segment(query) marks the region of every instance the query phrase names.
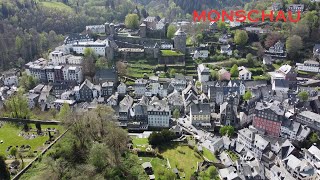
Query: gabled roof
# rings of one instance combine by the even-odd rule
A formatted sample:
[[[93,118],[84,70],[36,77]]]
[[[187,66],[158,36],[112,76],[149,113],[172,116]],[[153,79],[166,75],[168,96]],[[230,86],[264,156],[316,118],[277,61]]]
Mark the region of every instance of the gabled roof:
[[[180,29],[182,28],[180,28],[175,32],[175,36],[186,36],[186,33],[185,32]]]
[[[92,90],[94,86],[95,85],[91,83],[90,80],[87,79],[81,84],[80,89],[81,89],[85,86],[86,86],[90,89]]]
[[[204,65],[205,64],[201,64],[197,66],[199,67],[198,68],[201,73],[204,72],[208,72],[209,73],[210,72],[209,68]]]
[[[274,82],[275,82],[275,86],[278,87],[285,88],[289,88],[289,81],[284,79],[275,79]]]
[[[157,18],[153,16],[149,16],[142,21],[147,22],[153,22],[157,21]]]
[[[292,66],[291,66],[287,64],[283,65],[279,68],[279,70],[277,71],[284,73],[285,74],[289,73],[292,69]]]
[[[190,108],[192,115],[207,115],[211,113],[210,108],[210,104],[208,103],[198,103],[200,104],[195,104],[191,105],[191,110]]]
[[[316,157],[318,159],[320,159],[320,150],[315,146],[313,145],[308,149],[309,153],[310,153]]]

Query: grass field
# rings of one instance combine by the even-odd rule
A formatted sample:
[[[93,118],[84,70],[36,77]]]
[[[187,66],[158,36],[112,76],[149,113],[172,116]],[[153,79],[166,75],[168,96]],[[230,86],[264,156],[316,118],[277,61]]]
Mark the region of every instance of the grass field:
[[[48,1],[44,2],[45,1],[41,2],[40,3],[40,4],[47,8],[53,9],[57,9],[63,11],[72,12],[73,10],[70,6],[66,5],[61,2],[46,2]]]
[[[44,143],[48,140],[48,136],[40,136],[33,139],[26,139],[23,137],[19,136],[20,131],[21,133],[22,126],[16,126],[12,124],[6,123],[0,128],[0,142],[2,139],[3,143],[0,146],[0,154],[8,155],[9,152],[5,152],[9,146],[13,146],[30,145],[31,147],[31,151],[38,151],[38,152],[42,150],[44,146]],[[60,126],[47,125],[43,125],[41,126],[42,130],[43,130],[47,128],[55,128],[59,130],[61,134],[62,132],[62,127]],[[33,128],[31,129],[36,129],[34,125],[29,125]]]
[[[139,148],[139,149],[144,151],[148,147],[149,143],[147,138],[144,138],[132,137],[132,141],[134,149],[135,148]]]
[[[276,63],[272,64],[272,66],[276,69],[274,70],[278,70],[280,67],[280,65],[278,64],[274,64]]]
[[[180,56],[184,54],[182,53],[177,51],[169,50],[161,50],[162,57],[163,56]]]
[[[217,161],[217,159],[214,154],[211,153],[208,149],[204,148],[203,149],[203,156],[212,161],[215,162]]]
[[[196,153],[193,149],[191,149],[187,146],[177,146],[173,148],[165,150],[166,151],[161,152],[164,158],[168,158],[169,162],[170,162],[171,168],[177,168],[182,176],[185,174],[185,179],[190,179],[192,173],[196,170],[197,166],[197,162],[202,162],[203,160],[201,156]]]

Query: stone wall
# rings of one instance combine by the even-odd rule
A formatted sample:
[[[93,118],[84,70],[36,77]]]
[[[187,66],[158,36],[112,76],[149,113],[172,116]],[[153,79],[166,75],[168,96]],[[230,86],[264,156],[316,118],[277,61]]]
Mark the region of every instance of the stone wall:
[[[158,63],[161,64],[185,64],[185,56],[183,55],[181,56],[160,56],[158,60]]]
[[[138,44],[144,46],[151,47],[155,47],[153,46],[157,43],[160,45],[161,42],[171,43],[172,45],[172,40],[168,39],[156,39],[148,38],[132,37],[116,36],[114,36],[114,40],[116,41],[127,42],[133,44]]]

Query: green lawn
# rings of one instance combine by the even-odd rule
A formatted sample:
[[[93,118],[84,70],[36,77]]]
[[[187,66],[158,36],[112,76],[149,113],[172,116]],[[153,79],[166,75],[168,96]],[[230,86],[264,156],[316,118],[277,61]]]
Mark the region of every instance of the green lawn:
[[[168,158],[171,166],[171,168],[176,168],[179,170],[180,174],[184,174],[185,172],[185,179],[190,179],[191,176],[194,171],[196,170],[197,166],[197,162],[201,162],[204,160],[192,149],[191,149],[187,146],[178,146],[171,149],[168,149],[160,153],[162,154],[164,158]]]
[[[21,132],[22,126],[16,126],[12,124],[6,123],[0,128],[0,142],[2,139],[3,143],[0,146],[0,154],[6,154],[7,156],[8,152],[6,152],[7,147],[12,146],[13,146],[30,145],[31,147],[31,151],[38,151],[38,153],[43,149],[45,141],[49,140],[48,139],[48,136],[40,136],[33,139],[26,139],[18,134]],[[45,125],[41,125],[42,131],[43,130],[47,128],[55,128],[59,130],[61,135],[63,130],[61,126]],[[36,129],[34,125],[29,125],[33,128],[31,129]]]
[[[217,161],[217,159],[213,153],[210,152],[212,151],[210,151],[206,148],[203,147],[203,156],[212,161],[215,162]]]
[[[169,50],[161,50],[162,57],[163,56],[181,56],[185,54],[182,53],[177,51]]]
[[[276,63],[272,64],[272,66],[276,69],[274,70],[278,70],[280,67],[280,65],[278,64],[274,64]]]
[[[235,161],[239,159],[238,155],[231,151],[226,151],[226,152],[230,157],[232,161]]]
[[[45,1],[47,2],[40,2],[40,4],[47,8],[53,9],[57,9],[62,11],[66,11],[70,12],[74,10],[70,7],[71,6],[66,5],[61,2],[49,2]]]
[[[148,147],[149,143],[147,138],[144,138],[132,137],[133,146],[134,148],[138,148],[144,151]]]
[[[160,179],[158,178],[162,175],[159,175],[160,172],[171,171],[173,170],[168,168],[168,164],[166,159],[162,159],[158,157],[139,157],[139,163],[142,164],[145,162],[150,162],[152,166],[153,171],[156,178],[156,179]]]

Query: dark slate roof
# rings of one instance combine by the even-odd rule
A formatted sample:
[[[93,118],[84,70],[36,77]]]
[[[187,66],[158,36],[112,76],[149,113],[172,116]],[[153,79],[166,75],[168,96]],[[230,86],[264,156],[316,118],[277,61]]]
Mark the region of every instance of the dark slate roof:
[[[267,85],[267,81],[263,80],[258,80],[260,81],[244,81],[244,84],[246,88],[252,88],[256,87],[265,86]]]
[[[289,81],[284,79],[276,79],[274,80],[275,82],[275,86],[278,87],[289,88]]]
[[[319,54],[320,52],[320,44],[315,44],[314,47],[313,51],[314,50],[315,52],[317,49]]]
[[[65,44],[76,41],[80,41],[84,39],[92,39],[89,34],[84,34],[86,35],[80,34],[71,34],[67,37],[66,38],[64,42],[67,43]]]
[[[197,104],[193,104],[191,107],[191,111],[192,115],[207,115],[211,113],[210,108],[210,104],[208,103],[201,103]]]
[[[101,70],[97,70],[95,75],[95,79],[97,80],[102,79],[106,79],[116,81],[116,71],[113,69],[99,69]]]

